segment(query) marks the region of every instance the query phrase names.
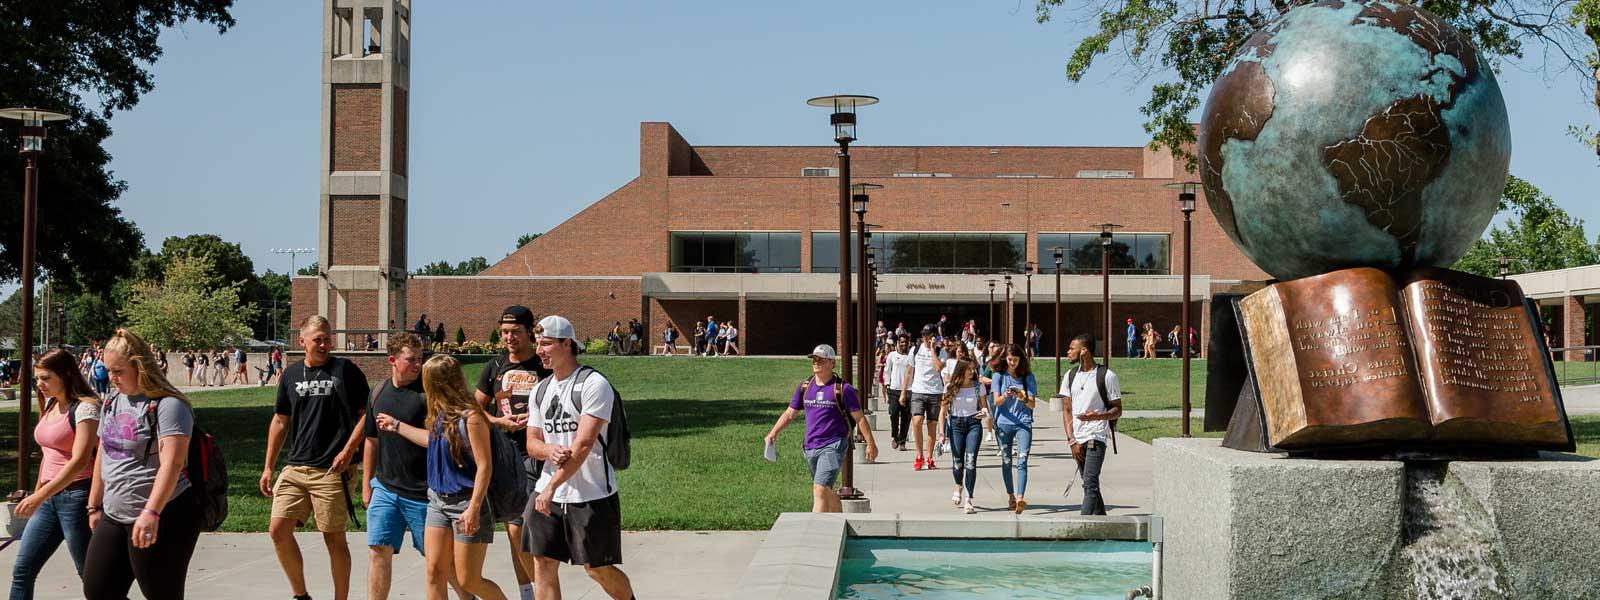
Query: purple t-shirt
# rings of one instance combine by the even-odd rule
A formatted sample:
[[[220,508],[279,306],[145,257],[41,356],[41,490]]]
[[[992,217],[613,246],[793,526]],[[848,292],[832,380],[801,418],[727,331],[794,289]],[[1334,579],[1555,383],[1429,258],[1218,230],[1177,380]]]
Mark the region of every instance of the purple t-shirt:
[[[835,397],[833,382],[820,386],[811,377],[804,388],[797,388],[789,407],[796,410],[804,410],[806,421],[806,432],[803,448],[808,449],[820,448],[841,440],[846,436],[849,426],[846,416],[840,413]],[[855,412],[861,409],[855,388],[848,384],[843,384],[843,404],[847,412]]]

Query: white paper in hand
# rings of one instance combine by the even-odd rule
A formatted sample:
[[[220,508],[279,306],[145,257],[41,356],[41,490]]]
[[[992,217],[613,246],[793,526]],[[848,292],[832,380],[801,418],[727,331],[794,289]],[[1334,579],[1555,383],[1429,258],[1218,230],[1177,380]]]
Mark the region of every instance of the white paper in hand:
[[[770,443],[765,443],[764,457],[768,462],[777,463],[777,453],[774,445]]]

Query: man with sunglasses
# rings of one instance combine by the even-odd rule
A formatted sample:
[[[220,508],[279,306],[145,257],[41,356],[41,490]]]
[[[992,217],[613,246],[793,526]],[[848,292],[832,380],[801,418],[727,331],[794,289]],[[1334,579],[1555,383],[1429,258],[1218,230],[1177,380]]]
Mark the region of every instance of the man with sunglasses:
[[[860,400],[855,388],[838,377],[833,371],[839,357],[830,345],[821,344],[811,352],[812,376],[798,386],[787,409],[781,415],[764,440],[769,445],[774,445],[780,432],[803,412],[806,430],[803,449],[813,480],[813,512],[842,512],[842,504],[834,486],[848,447],[847,438],[851,424],[855,425],[866,442],[867,462],[875,462],[878,452],[873,435],[862,413]]]
[[[534,316],[531,310],[521,305],[512,305],[503,310],[497,326],[506,351],[490,360],[485,366],[477,384],[476,398],[488,410],[490,422],[508,435],[524,458],[525,476],[530,499],[535,495],[533,490],[539,476],[538,464],[527,453],[527,425],[529,418],[529,398],[539,381],[551,375],[551,370],[542,364],[532,340]],[[531,600],[533,593],[534,556],[524,551],[522,544],[523,519],[521,513],[505,516],[515,572],[523,600]]]

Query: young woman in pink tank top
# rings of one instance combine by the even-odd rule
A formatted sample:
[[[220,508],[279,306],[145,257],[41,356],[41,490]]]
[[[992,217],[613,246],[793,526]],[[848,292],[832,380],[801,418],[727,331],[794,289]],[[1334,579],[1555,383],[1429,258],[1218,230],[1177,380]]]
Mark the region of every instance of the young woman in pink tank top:
[[[17,504],[15,516],[28,518],[14,568],[10,600],[30,600],[33,596],[34,585],[41,568],[64,540],[81,577],[91,533],[86,508],[95,450],[98,446],[99,401],[97,396],[83,376],[73,355],[62,349],[46,351],[35,361],[34,370],[41,416],[33,433],[42,453],[36,490]]]

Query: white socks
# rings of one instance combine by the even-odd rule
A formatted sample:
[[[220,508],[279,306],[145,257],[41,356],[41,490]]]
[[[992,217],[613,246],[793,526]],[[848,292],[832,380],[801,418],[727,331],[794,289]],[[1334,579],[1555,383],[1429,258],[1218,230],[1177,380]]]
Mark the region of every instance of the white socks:
[[[534,588],[532,583],[527,584],[522,584],[520,587],[521,600],[534,600]]]

